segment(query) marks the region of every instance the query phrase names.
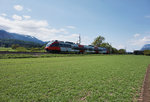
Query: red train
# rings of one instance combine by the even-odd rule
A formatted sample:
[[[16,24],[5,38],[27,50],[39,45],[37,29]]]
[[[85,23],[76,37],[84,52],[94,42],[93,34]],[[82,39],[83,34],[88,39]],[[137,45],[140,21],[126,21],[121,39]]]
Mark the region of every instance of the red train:
[[[102,47],[97,47],[90,45],[84,45],[76,44],[72,42],[67,42],[55,40],[53,41],[52,41],[48,43],[47,44],[45,48],[45,49],[47,52],[56,53],[76,53],[80,54],[81,52],[81,54],[86,53],[94,53],[98,54],[99,53],[103,54],[107,54],[108,52],[106,48]]]

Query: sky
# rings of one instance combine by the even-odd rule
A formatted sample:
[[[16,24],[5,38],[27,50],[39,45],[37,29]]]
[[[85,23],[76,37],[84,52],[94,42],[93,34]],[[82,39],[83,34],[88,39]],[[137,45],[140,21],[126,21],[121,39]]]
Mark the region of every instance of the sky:
[[[81,37],[81,43],[86,45],[90,45],[98,35],[105,37],[105,42],[109,43],[114,47],[118,49],[124,48],[128,51],[139,50],[145,44],[150,44],[150,0],[0,0],[0,28],[9,32],[17,33],[21,34],[34,36],[41,40],[46,41],[56,40],[77,42],[79,34]]]

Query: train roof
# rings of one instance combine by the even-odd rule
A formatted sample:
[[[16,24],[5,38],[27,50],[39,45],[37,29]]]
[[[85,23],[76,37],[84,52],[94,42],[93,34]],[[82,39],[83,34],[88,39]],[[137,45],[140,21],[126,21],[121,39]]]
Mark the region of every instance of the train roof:
[[[75,44],[75,43],[67,41],[65,43],[71,44]]]

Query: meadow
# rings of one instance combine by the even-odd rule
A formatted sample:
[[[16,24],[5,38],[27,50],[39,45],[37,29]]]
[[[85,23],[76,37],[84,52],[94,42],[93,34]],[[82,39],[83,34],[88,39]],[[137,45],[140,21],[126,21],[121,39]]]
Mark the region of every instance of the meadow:
[[[13,49],[10,47],[6,48],[8,47],[0,47],[0,51],[4,51],[13,52],[47,52],[43,49],[39,48],[28,48],[22,47],[18,47],[14,49]]]
[[[4,47],[0,47],[0,51],[17,51],[13,49],[9,47],[9,48]]]
[[[0,102],[37,102],[41,101],[48,102],[77,102],[81,101],[86,102],[84,101],[91,102],[127,102],[136,101],[139,95],[142,84],[147,66],[150,64],[150,56],[121,55],[108,55],[100,56],[93,55],[89,56],[63,57],[39,58],[33,58],[11,59],[0,59]]]

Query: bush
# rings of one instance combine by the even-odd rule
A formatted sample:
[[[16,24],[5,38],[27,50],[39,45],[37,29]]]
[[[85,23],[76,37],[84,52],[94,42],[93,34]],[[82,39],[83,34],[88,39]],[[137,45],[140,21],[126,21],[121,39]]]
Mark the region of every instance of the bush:
[[[19,52],[26,52],[28,50],[26,48],[22,47],[18,47],[15,49]]]
[[[112,53],[114,54],[118,54],[119,52],[116,48],[112,48]]]
[[[17,49],[16,48],[20,47],[19,44],[14,44],[10,47],[13,49]]]
[[[150,56],[150,50],[145,50],[144,53],[144,55],[146,55]]]
[[[120,49],[119,52],[119,54],[126,54],[126,50],[124,49]]]
[[[42,49],[39,48],[31,48],[31,52],[38,52]]]

